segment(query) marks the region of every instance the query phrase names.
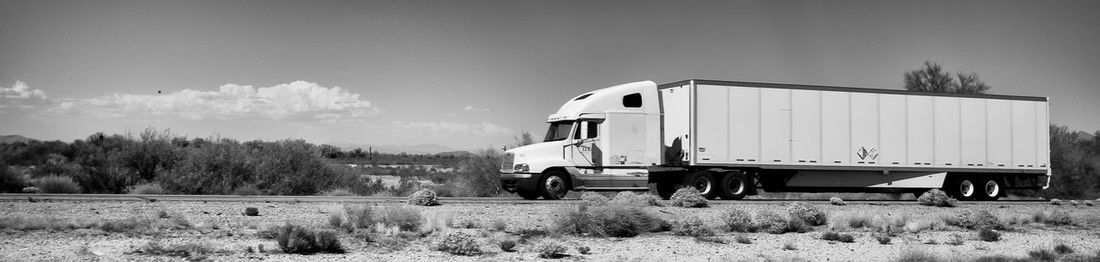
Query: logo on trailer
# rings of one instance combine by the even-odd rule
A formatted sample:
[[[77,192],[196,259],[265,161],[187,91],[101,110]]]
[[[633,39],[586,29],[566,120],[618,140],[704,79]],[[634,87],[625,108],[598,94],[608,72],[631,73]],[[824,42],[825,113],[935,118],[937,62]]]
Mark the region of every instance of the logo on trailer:
[[[870,158],[872,160],[876,160],[878,155],[879,155],[876,148],[872,147],[868,150],[866,147],[862,147],[856,152],[858,157],[862,160],[867,160],[865,159]]]

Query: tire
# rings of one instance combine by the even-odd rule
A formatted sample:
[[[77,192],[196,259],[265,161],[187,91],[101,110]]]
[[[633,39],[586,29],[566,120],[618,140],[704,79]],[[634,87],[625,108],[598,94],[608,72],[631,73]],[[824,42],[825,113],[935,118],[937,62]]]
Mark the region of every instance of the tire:
[[[534,200],[539,198],[539,194],[536,192],[532,192],[519,190],[515,192],[524,199],[529,200]]]
[[[545,172],[541,177],[537,186],[539,194],[545,199],[550,200],[558,200],[564,198],[569,191],[568,176],[563,172],[556,170]]]
[[[1000,180],[995,177],[991,177],[980,180],[981,182],[976,189],[977,199],[985,201],[994,201],[998,199],[1004,192],[1004,188],[1003,184]]]
[[[706,198],[712,200],[718,196],[716,192],[717,190],[717,183],[714,177],[710,172],[704,171],[699,171],[685,176],[680,185],[687,187],[693,187],[697,190]]]
[[[720,177],[717,192],[718,196],[726,200],[740,200],[749,194],[749,182],[748,177],[745,173],[734,171],[736,172],[730,172]]]
[[[658,194],[662,199],[668,200],[674,194],[677,189],[678,183],[666,180],[661,181],[657,182],[655,187]]]
[[[967,176],[962,176],[954,179],[945,189],[949,189],[948,193],[957,199],[965,201],[975,200],[979,190],[977,189],[979,181],[973,177]]]
[[[917,189],[919,190],[914,190],[911,192],[915,199],[919,199],[924,193],[929,191],[929,189]]]

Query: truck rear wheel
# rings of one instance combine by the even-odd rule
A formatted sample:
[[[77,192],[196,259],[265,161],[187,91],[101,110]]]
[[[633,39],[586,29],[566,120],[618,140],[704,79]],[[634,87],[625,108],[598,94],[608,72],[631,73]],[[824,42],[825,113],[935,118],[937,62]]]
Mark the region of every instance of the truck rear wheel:
[[[538,188],[539,193],[544,199],[551,200],[558,200],[563,198],[568,192],[568,184],[567,175],[560,171],[556,170],[552,170],[543,174],[539,181]]]
[[[664,181],[660,181],[656,183],[655,187],[658,194],[661,198],[666,200],[671,198],[670,197],[674,194],[677,189],[678,183],[671,181],[666,181],[670,179],[665,179]]]
[[[716,190],[716,182],[714,177],[709,171],[699,171],[685,176],[681,184],[686,187],[693,187],[703,196],[708,199],[714,199],[717,197]]]
[[[979,200],[990,201],[994,201],[998,199],[1002,193],[1002,183],[995,177],[991,177],[980,180],[982,182],[977,189],[977,197]]]
[[[727,200],[739,200],[744,198],[749,192],[749,181],[746,174],[736,171],[727,173],[721,176],[717,193],[720,198]]]
[[[954,196],[956,199],[965,201],[974,200],[979,191],[977,181],[974,177],[968,176],[962,176],[956,178],[945,188],[949,190],[947,194]]]

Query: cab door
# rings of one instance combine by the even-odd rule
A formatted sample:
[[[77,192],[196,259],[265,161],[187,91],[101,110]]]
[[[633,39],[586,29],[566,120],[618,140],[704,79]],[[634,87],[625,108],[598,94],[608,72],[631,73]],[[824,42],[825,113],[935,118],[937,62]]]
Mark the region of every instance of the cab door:
[[[600,143],[600,126],[603,120],[591,119],[579,120],[573,131],[570,142],[567,146],[566,150],[572,163],[580,172],[578,179],[584,181],[585,186],[598,187],[606,187],[611,185],[611,174],[604,172],[603,153]]]

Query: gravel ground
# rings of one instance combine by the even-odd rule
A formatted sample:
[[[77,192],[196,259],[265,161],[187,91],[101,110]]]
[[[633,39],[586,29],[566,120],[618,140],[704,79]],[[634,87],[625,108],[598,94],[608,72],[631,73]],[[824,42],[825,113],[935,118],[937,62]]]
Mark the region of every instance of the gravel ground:
[[[88,261],[151,260],[180,261],[179,257],[142,255],[133,252],[152,240],[166,245],[190,243],[207,244],[221,251],[209,255],[207,259],[219,261],[255,260],[294,261],[498,261],[539,260],[535,248],[543,243],[556,243],[568,248],[566,260],[623,261],[886,261],[895,259],[906,250],[922,250],[943,258],[968,259],[992,255],[1026,257],[1029,250],[1063,244],[1073,247],[1075,254],[1093,255],[1100,251],[1100,208],[1089,206],[1056,206],[1047,204],[1001,205],[994,203],[965,203],[955,208],[934,208],[914,204],[876,205],[867,202],[834,207],[826,202],[811,203],[827,212],[830,225],[816,227],[813,232],[781,234],[720,232],[718,237],[729,243],[698,242],[690,237],[676,236],[669,232],[644,234],[634,238],[594,238],[570,236],[536,237],[519,244],[516,252],[501,252],[496,243],[505,239],[520,240],[516,232],[521,229],[550,228],[557,214],[575,205],[546,203],[534,204],[452,204],[428,207],[411,207],[432,218],[449,217],[456,221],[471,220],[481,227],[460,229],[448,228],[444,231],[462,231],[476,236],[483,255],[471,257],[455,256],[432,249],[441,238],[441,232],[413,240],[402,248],[387,247],[364,241],[352,234],[341,234],[341,241],[349,252],[344,254],[293,255],[280,252],[274,240],[259,238],[258,231],[288,223],[327,229],[329,213],[342,211],[342,203],[242,202],[35,201],[0,202],[0,218],[20,217],[32,220],[104,221],[140,216],[155,218],[161,209],[185,218],[194,226],[190,229],[162,230],[152,233],[110,233],[95,229],[82,229],[53,232],[46,230],[23,231],[8,229],[1,230],[0,261]],[[1077,225],[1057,226],[1034,223],[1010,225],[998,242],[981,242],[974,231],[950,227],[899,234],[886,246],[875,241],[873,229],[847,229],[846,217],[862,215],[877,220],[939,221],[965,209],[986,209],[1005,222],[1029,220],[1036,212],[1067,211]],[[696,216],[718,229],[722,211],[733,206],[754,213],[765,210],[786,213],[782,204],[751,204],[734,202],[703,208],[647,207],[649,212],[670,221]],[[819,239],[822,233],[831,230],[849,233],[857,237],[854,243],[829,242]],[[504,232],[492,232],[488,226],[495,220],[504,220],[508,227]],[[259,207],[260,216],[242,216],[245,207]],[[966,239],[962,245],[946,244],[955,234]],[[752,244],[740,244],[733,241],[738,234],[752,239]],[[404,205],[400,203],[374,204],[379,209]],[[579,254],[577,246],[590,247],[590,254]],[[793,245],[796,250],[783,250],[785,244]],[[260,248],[264,246],[264,252],[248,252]],[[931,239],[939,244],[927,244]]]

